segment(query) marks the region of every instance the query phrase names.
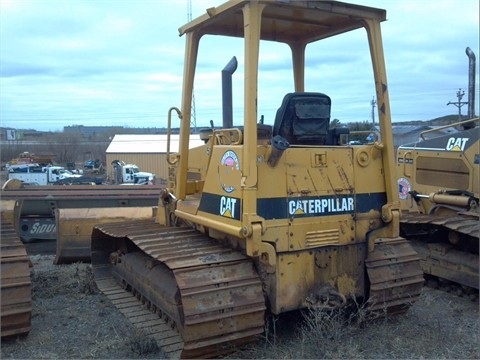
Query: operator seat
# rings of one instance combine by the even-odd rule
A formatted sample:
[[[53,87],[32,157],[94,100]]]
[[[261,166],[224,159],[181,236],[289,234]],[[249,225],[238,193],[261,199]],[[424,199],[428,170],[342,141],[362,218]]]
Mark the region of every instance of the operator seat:
[[[279,135],[283,137],[292,145],[325,145],[327,142],[330,118],[331,101],[330,97],[322,93],[306,92],[289,93],[285,96],[281,105],[277,111],[273,129],[273,136]]]

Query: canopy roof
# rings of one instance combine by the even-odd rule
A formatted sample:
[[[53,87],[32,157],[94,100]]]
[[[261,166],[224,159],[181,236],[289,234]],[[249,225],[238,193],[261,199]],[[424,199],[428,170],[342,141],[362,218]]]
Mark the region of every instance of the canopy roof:
[[[261,39],[287,43],[299,42],[304,44],[359,28],[364,26],[361,19],[376,19],[380,21],[386,20],[386,10],[334,1],[268,0],[232,0],[222,5],[207,9],[207,13],[195,19],[179,29],[180,35],[193,31],[197,31],[201,34],[221,35],[237,37],[243,37],[244,29],[242,8],[248,3],[265,5],[263,12],[261,27]]]

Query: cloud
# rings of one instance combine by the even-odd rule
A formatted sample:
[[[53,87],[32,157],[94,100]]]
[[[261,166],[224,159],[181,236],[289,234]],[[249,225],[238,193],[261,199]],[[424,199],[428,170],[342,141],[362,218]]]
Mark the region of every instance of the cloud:
[[[204,13],[206,8],[219,5],[222,1],[191,1],[191,14],[187,1],[161,0],[95,0],[0,0],[0,126],[20,128],[25,127],[43,130],[61,130],[63,126],[75,124],[92,125],[165,126],[168,109],[172,106],[180,107],[185,41],[185,37],[179,37],[178,28],[185,23],[190,15],[194,18]],[[382,24],[382,31],[393,121],[424,120],[458,112],[454,106],[446,106],[447,102],[456,100],[456,91],[460,88],[468,90],[468,59],[464,51],[468,45],[479,57],[479,5],[477,0],[456,1],[452,0],[427,1],[359,0],[359,4],[387,9],[387,21]],[[370,60],[364,40],[365,31],[361,29],[337,39],[329,39],[307,50],[306,90],[327,93],[332,99],[332,116],[344,122],[369,120],[371,113],[370,103],[375,93]],[[222,40],[218,37],[201,39],[195,86],[195,100],[197,123],[206,127],[210,118],[221,124],[221,71],[233,55],[237,57],[240,65],[233,76],[234,110],[236,120],[243,115],[243,45],[240,39]],[[284,95],[293,90],[290,54],[284,51],[285,44],[261,44],[258,101],[259,113],[272,121]]]

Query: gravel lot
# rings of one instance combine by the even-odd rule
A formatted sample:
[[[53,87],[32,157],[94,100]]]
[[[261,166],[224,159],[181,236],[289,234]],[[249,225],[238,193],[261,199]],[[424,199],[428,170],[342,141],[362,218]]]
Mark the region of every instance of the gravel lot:
[[[226,357],[233,358],[356,358],[385,359],[390,358],[480,359],[478,297],[461,297],[456,294],[425,287],[421,299],[405,314],[364,324],[348,323],[337,314],[306,313],[308,321],[299,313],[289,314],[268,322],[265,335],[258,342],[249,345]],[[31,270],[33,307],[32,316],[32,331],[26,336],[2,341],[1,359],[128,359],[163,358],[162,353],[153,341],[136,330],[96,288],[89,264],[53,265],[54,255],[30,255],[33,265]]]

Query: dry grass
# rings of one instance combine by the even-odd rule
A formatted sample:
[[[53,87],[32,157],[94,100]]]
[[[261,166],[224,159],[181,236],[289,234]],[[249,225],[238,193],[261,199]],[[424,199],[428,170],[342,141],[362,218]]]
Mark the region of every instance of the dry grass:
[[[100,293],[96,286],[91,267],[81,263],[75,263],[70,265],[61,265],[53,266],[48,271],[38,270],[34,267],[31,273],[33,301],[36,297],[41,298],[49,298],[60,295],[65,295],[75,293],[90,295]]]
[[[260,358],[291,359],[308,358],[337,359],[480,359],[478,303],[472,303],[469,299],[459,298],[455,295],[425,288],[420,300],[405,314],[397,315],[389,315],[382,319],[368,320],[365,309],[358,306],[347,310],[331,311],[324,311],[312,309],[277,318],[269,323],[264,337],[254,345],[236,352],[231,358]],[[289,330],[277,331],[281,325]]]
[[[158,346],[156,341],[151,337],[147,336],[141,331],[137,330],[128,340],[128,345],[133,353],[140,357],[144,357],[148,355],[154,355],[159,356],[161,350]]]
[[[358,305],[339,311],[308,310],[301,312],[293,312],[267,318],[264,335],[256,342],[243,347],[225,358],[273,359],[288,359],[311,358],[334,359],[480,359],[478,298],[473,302],[467,297],[459,297],[455,294],[424,287],[422,295],[406,314],[366,321],[364,309]],[[2,342],[0,358],[21,359],[86,359],[143,359],[164,357],[153,340],[136,329],[96,288],[89,264],[52,265],[53,256],[33,258],[32,279],[33,301],[32,330],[28,336]]]

